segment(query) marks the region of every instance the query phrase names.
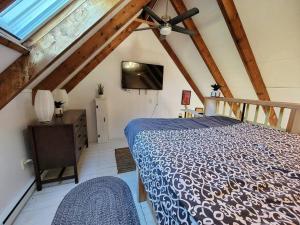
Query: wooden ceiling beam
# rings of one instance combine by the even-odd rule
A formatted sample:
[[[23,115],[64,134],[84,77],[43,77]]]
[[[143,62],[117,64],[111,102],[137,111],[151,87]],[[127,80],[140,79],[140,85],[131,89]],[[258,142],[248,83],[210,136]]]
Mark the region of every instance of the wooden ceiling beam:
[[[28,54],[29,52],[29,50],[23,46],[16,43],[8,39],[3,36],[0,36],[0,44],[6,46],[6,47],[14,50],[17,51],[22,54]]]
[[[67,92],[69,92],[77,85],[86,77],[87,77],[90,72],[104,60],[107,56],[125,40],[137,27],[141,25],[141,22],[135,21],[133,21],[119,34],[103,49],[86,65],[69,81],[63,86],[63,89],[66,89]]]
[[[167,41],[168,40],[161,40],[160,37],[160,32],[156,29],[152,29],[153,32],[169,55],[172,59],[175,64],[186,80],[198,97],[203,104],[204,104],[205,99],[203,95],[199,89],[186,69],[179,59],[174,51]]]
[[[195,32],[195,34],[191,36],[191,38],[195,46],[202,58],[209,70],[215,81],[221,86],[221,90],[224,96],[225,97],[229,98],[233,98],[233,95],[230,90],[217,65],[214,60],[200,33],[192,19],[191,18],[183,21],[183,23],[186,28]],[[183,1],[181,0],[171,0],[171,2],[177,14],[181,14],[187,11],[187,9]],[[233,110],[236,115],[237,115],[238,111],[238,107],[234,104]]]
[[[63,86],[63,89],[66,89],[67,92],[69,92],[73,89],[97,66],[116,48],[137,28],[143,23],[151,24],[153,22],[151,22],[147,20],[149,16],[143,13],[141,13],[140,17],[136,19],[132,22],[119,34],[102,50],[86,65],[69,81]],[[148,5],[148,7],[152,8],[154,7],[158,0],[152,0]]]
[[[236,46],[249,77],[257,95],[260,100],[266,101],[270,101],[270,98],[258,66],[256,62],[255,57],[252,50],[242,23],[234,3],[233,0],[217,0],[218,3],[225,20]],[[277,117],[275,112],[273,108],[272,109],[269,121],[271,125],[277,125]]]
[[[20,57],[0,74],[0,110],[47,69],[72,47],[93,28],[99,24],[105,18],[125,0],[112,1],[102,0],[106,7],[101,13],[99,11],[86,15],[89,18],[96,19],[96,22],[92,23],[88,29],[80,28],[76,30],[72,30],[69,42],[65,44],[58,41],[60,40],[54,41],[49,47],[46,43],[45,45],[47,37],[52,37],[58,38],[57,32],[53,29],[43,37],[38,40],[31,47],[30,54],[25,54]],[[75,16],[75,15],[81,18],[79,24],[83,23],[83,17],[76,10],[57,25],[56,29],[62,29],[68,27],[68,18]],[[98,1],[92,1],[90,7],[99,7]],[[85,10],[88,6],[81,5],[80,8]],[[76,32],[81,32],[78,36]],[[66,37],[66,35],[62,35],[62,37]]]
[[[0,3],[0,13],[4,10],[16,0],[1,0]]]
[[[195,93],[201,102],[204,104],[205,99],[203,95],[184,66],[179,59],[176,54],[167,41],[168,40],[161,40],[159,31],[155,29],[151,30],[153,31],[155,35],[158,39],[164,48],[172,59],[175,64]],[[143,12],[143,13],[141,17],[147,21],[151,23],[154,23],[150,17],[149,19],[149,15]],[[148,6],[153,9],[158,0],[152,0],[149,4]],[[147,20],[150,19],[151,21]]]
[[[70,75],[91,56],[94,52],[105,44],[109,38],[115,34],[119,30],[137,13],[146,5],[151,1],[149,0],[131,0],[128,4],[121,9],[117,14],[104,25],[90,38],[80,47],[63,62],[52,72],[33,89],[33,93],[40,89],[45,90],[50,90],[52,91]]]

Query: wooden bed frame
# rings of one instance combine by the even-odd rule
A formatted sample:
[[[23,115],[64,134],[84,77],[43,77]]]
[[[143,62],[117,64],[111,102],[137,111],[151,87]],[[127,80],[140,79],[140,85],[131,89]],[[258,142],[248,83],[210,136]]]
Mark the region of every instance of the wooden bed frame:
[[[256,124],[260,124],[264,126],[273,128],[291,133],[295,133],[300,134],[300,104],[296,103],[277,102],[254,100],[238,99],[230,98],[226,98],[206,97],[205,100],[205,116],[213,116],[220,115],[240,120],[244,122],[250,122]],[[147,195],[144,186],[138,174],[138,190],[139,202],[147,201]],[[271,113],[273,110],[275,111],[277,124],[273,125],[269,122]],[[233,113],[235,107],[237,110],[237,114]],[[251,111],[255,112],[251,119]]]
[[[250,122],[255,124],[259,124],[276,129],[286,131],[290,133],[296,133],[300,134],[300,104],[296,103],[278,102],[267,101],[253,100],[240,99],[228,98],[224,98],[207,97],[205,100],[205,116],[211,116],[220,115],[240,120],[244,122]],[[273,126],[270,122],[270,117],[273,110],[275,111],[277,123]],[[250,116],[251,107],[254,113],[252,119]],[[235,115],[233,112],[233,107],[237,108],[237,112]]]

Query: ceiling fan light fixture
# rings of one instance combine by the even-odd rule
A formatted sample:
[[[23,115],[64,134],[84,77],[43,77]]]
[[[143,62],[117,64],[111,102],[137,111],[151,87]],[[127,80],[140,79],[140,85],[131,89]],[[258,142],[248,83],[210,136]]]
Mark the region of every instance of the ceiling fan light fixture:
[[[172,30],[171,26],[167,25],[168,26],[164,26],[160,28],[160,34],[166,36],[170,34],[171,34]]]
[[[134,30],[136,31],[154,29],[158,28],[160,32],[161,40],[163,40],[169,35],[173,32],[172,31],[188,35],[194,35],[195,33],[194,31],[178,26],[177,25],[185,20],[194,16],[199,13],[199,9],[195,7],[180,14],[172,18],[168,15],[168,4],[169,0],[166,0],[166,10],[165,15],[161,17],[156,14],[150,7],[144,7],[144,10],[156,23],[150,27],[144,28],[139,28]]]

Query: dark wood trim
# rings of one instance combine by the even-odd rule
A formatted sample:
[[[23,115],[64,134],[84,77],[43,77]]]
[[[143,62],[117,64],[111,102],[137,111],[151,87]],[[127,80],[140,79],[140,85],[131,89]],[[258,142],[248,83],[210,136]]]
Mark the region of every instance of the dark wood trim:
[[[76,184],[78,183],[78,177],[74,174],[75,175],[71,175],[62,177],[63,176],[58,176],[58,177],[45,180],[43,180],[42,179],[41,184],[45,184],[55,182],[60,182],[65,180],[74,179]],[[76,181],[77,179],[77,183]]]
[[[0,13],[8,7],[10,6],[8,5],[10,5],[16,0],[1,0],[0,5]]]
[[[86,118],[86,114],[85,110],[70,110],[65,112],[63,117],[59,118],[55,117],[48,124],[36,122],[29,126],[29,129],[31,137],[31,144],[37,187],[38,192],[42,189],[42,184],[70,179],[75,179],[75,183],[78,183],[78,176],[77,165],[79,157],[88,140],[87,135]],[[57,169],[62,168],[57,177],[53,178],[46,178],[42,179],[40,175],[40,171],[45,170]],[[66,167],[73,167],[74,171],[74,175],[67,176],[63,176]],[[63,137],[60,139],[56,137]],[[53,140],[59,140],[54,142]]]
[[[241,121],[244,122],[245,115],[246,105],[244,102],[243,105],[241,116]]]
[[[204,100],[205,100],[203,95],[199,89],[184,66],[179,59],[176,54],[167,41],[168,40],[160,40],[160,34],[158,30],[156,29],[152,29],[153,32],[169,55],[172,59],[175,64],[191,87],[198,97],[203,104],[204,104]]]
[[[256,62],[255,57],[252,50],[242,23],[234,3],[233,0],[217,0],[218,3],[227,25],[239,53],[244,65],[252,84],[259,99],[265,101],[270,101],[270,98],[258,66]],[[273,108],[271,108],[271,112],[269,120],[270,124],[275,126],[277,123],[277,117],[275,112]],[[268,111],[264,107],[265,112]]]
[[[63,89],[66,89],[67,92],[69,92],[77,85],[98,65],[116,48],[133,32],[133,30],[137,28],[141,23],[136,21],[134,21],[129,25],[118,35],[102,50],[86,65],[69,81],[63,86]]]
[[[62,63],[33,89],[33,96],[38,89],[47,90],[53,90],[61,83],[70,75],[91,56],[94,52],[105,44],[109,38],[115,34],[119,30],[137,13],[146,5],[151,1],[149,0],[132,0],[102,27],[90,38],[78,49],[73,53]]]
[[[143,202],[147,200],[147,193],[145,189],[144,185],[140,177],[140,175],[138,175],[138,188],[139,202]]]
[[[30,52],[29,49],[28,49],[22,45],[16,43],[8,39],[3,36],[0,36],[0,44],[1,44],[9,48],[19,52],[19,53],[24,54],[28,54]]]

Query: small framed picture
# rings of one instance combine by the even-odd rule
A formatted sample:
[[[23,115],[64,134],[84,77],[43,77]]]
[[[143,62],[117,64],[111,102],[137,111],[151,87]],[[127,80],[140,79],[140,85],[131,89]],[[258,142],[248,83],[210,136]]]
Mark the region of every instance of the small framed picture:
[[[181,105],[190,105],[191,91],[189,90],[183,90],[182,93]]]

